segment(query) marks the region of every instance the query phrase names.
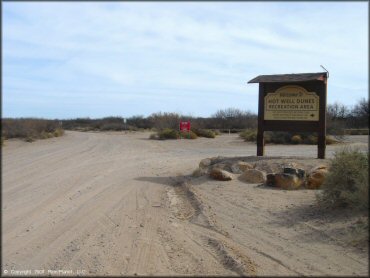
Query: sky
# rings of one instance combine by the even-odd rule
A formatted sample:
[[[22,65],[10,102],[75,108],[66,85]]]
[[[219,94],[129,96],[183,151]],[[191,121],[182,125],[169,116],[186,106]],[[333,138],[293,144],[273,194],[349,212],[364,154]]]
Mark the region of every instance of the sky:
[[[328,103],[337,102],[352,106],[362,98],[368,98],[368,2],[138,2],[3,2],[2,21],[2,117],[32,117],[65,119],[80,117],[99,118],[109,116],[129,117],[136,115],[147,116],[155,112],[174,112],[193,116],[208,117],[218,110],[230,107],[257,113],[258,101],[258,84],[246,84],[249,80],[259,75],[274,74],[322,72],[321,64],[329,70],[328,91]]]

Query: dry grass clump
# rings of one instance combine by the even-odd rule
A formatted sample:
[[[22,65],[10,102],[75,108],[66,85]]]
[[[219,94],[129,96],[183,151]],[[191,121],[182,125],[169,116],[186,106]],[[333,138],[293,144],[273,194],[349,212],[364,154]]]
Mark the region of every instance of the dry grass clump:
[[[322,186],[323,191],[318,197],[318,201],[322,204],[329,207],[349,207],[361,210],[367,211],[369,206],[369,179],[368,158],[369,154],[360,152],[359,150],[347,148],[335,153],[334,158],[332,159],[328,174]]]
[[[64,135],[64,130],[60,128],[58,121],[54,120],[50,120],[29,118],[20,118],[18,119],[2,119],[2,136],[4,139],[17,138],[21,138],[28,142],[32,142],[37,139],[45,139],[53,137],[58,137]]]

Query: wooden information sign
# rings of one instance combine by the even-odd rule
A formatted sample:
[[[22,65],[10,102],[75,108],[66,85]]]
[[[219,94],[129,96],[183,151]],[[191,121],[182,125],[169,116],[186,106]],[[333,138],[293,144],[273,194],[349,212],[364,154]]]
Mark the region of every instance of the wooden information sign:
[[[259,83],[258,131],[257,138],[257,156],[264,156],[264,139],[263,137],[264,131],[285,131],[308,132],[317,132],[318,136],[318,158],[325,158],[325,154],[326,144],[325,140],[326,134],[326,106],[327,84],[327,73],[306,73],[302,74],[266,75],[258,76],[247,83]]]

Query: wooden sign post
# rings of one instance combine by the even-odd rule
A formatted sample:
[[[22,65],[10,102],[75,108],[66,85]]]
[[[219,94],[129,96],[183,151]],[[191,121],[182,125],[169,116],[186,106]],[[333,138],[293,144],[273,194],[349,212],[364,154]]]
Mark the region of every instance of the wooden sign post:
[[[259,83],[258,127],[257,138],[257,156],[264,156],[264,131],[270,131],[309,132],[317,132],[318,136],[318,153],[317,157],[321,159],[325,158],[326,140],[326,109],[327,87],[327,72],[323,73],[286,74],[282,75],[261,75],[249,81],[248,83]]]

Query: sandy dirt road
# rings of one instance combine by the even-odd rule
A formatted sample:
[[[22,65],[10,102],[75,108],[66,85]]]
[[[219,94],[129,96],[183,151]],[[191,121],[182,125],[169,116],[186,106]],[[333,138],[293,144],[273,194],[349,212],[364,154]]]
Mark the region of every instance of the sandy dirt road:
[[[202,158],[218,156],[240,156],[255,155],[256,148],[254,144],[242,142],[236,135],[223,135],[213,139],[162,141],[148,140],[149,133],[86,133],[69,131],[62,137],[27,143],[19,141],[7,141],[2,151],[2,270],[73,270],[72,274],[101,275],[329,275],[368,275],[367,253],[346,246],[322,228],[326,220],[319,217],[310,217],[311,208],[315,201],[315,192],[306,190],[293,191],[277,190],[268,190],[236,181],[225,183],[210,180],[203,177],[187,182],[186,176],[190,175]],[[285,155],[316,156],[316,146],[267,146],[265,155],[272,156]],[[368,149],[366,135],[351,143],[362,149]],[[338,146],[328,146],[327,153],[330,157]]]

